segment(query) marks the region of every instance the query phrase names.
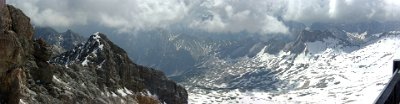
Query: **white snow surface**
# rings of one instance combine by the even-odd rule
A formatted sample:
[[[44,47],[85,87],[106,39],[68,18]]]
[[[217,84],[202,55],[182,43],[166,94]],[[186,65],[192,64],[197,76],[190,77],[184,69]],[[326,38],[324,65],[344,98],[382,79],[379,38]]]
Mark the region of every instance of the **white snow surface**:
[[[24,100],[20,99],[19,100],[19,104],[27,104]]]
[[[226,61],[222,60],[217,60],[210,63],[225,67],[225,72],[233,75],[242,76],[244,72],[250,72],[263,69],[253,69],[245,67],[264,67],[276,72],[276,79],[284,81],[286,83],[280,82],[274,83],[273,86],[277,86],[277,91],[267,91],[253,90],[247,91],[231,90],[227,91],[211,90],[207,91],[201,90],[189,90],[189,104],[213,103],[224,104],[265,104],[272,103],[276,104],[299,103],[343,103],[366,104],[373,103],[384,87],[387,83],[391,76],[392,70],[392,63],[394,59],[400,59],[400,36],[396,35],[389,35],[371,41],[358,46],[341,46],[338,41],[334,39],[324,39],[324,41],[319,41],[306,43],[306,51],[297,55],[291,55],[290,52],[282,52],[274,55],[266,53],[262,50],[255,58],[243,58],[240,63],[230,64]],[[200,83],[205,86],[210,86],[218,88],[226,87],[226,84],[215,83],[215,79],[206,77],[203,82],[196,80],[192,82]],[[393,34],[400,34],[397,32],[389,32]],[[230,69],[245,69],[239,71]]]
[[[92,38],[96,39],[96,40],[100,45],[99,44],[98,49],[103,50],[104,45],[101,43],[99,39],[102,37],[99,36],[100,32],[97,32],[93,34],[95,36]]]
[[[82,63],[82,66],[87,66],[89,61],[86,56],[85,59]]]
[[[133,94],[132,91],[127,89],[128,88],[125,88],[121,89],[123,88],[117,90],[117,91],[120,95],[124,97],[128,95],[132,95]]]

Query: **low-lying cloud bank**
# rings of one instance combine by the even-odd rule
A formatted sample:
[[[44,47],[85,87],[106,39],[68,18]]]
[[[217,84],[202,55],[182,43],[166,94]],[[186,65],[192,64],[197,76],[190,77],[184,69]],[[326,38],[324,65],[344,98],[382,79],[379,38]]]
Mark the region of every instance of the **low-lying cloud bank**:
[[[9,0],[8,3],[14,5],[20,8],[32,18],[33,23],[39,26],[49,26],[59,28],[66,28],[93,25],[93,24],[115,29],[119,32],[131,32],[136,30],[158,28],[168,28],[177,24],[195,29],[199,29],[211,32],[239,32],[244,31],[262,34],[288,34],[288,27],[284,25],[283,21],[292,21],[310,24],[315,22],[342,23],[372,21],[398,21],[400,16],[400,0]]]

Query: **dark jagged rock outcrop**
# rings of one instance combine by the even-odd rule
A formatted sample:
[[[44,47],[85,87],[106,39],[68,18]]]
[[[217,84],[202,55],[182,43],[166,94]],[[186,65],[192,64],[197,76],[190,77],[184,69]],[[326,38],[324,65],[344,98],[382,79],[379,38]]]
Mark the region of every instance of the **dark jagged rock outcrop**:
[[[1,9],[0,48],[0,103],[16,104],[17,103],[29,103],[33,104],[44,103],[52,104],[69,103],[101,104],[116,103],[158,103],[179,104],[187,103],[187,94],[185,89],[167,78],[162,72],[134,64],[128,57],[124,50],[115,45],[102,34],[92,35],[89,40],[85,43],[52,59],[51,58],[52,51],[49,45],[42,39],[33,40],[33,30],[28,17],[23,14],[21,10],[17,9],[12,6],[8,6]]]
[[[186,103],[187,96],[186,92],[183,88],[167,78],[165,76],[162,72],[154,69],[148,68],[138,65],[134,64],[128,57],[125,51],[108,40],[104,34],[96,33],[89,37],[88,41],[84,44],[80,45],[72,50],[64,53],[59,56],[55,57],[51,62],[60,64],[69,68],[72,69],[78,68],[78,70],[74,70],[71,74],[82,73],[89,73],[85,75],[85,77],[92,78],[95,83],[90,82],[82,81],[88,84],[92,84],[100,89],[106,89],[112,91],[116,91],[125,87],[133,92],[144,92],[148,91],[153,94],[157,95],[160,101],[165,102],[169,104],[180,103]]]
[[[29,62],[36,64],[34,60],[33,53],[34,50],[33,45],[34,41],[32,41],[33,30],[30,24],[30,19],[23,14],[22,11],[11,6],[6,6],[8,7],[0,8],[0,19],[1,17],[0,24],[0,48],[1,46],[0,55],[0,103],[9,103],[14,104],[19,102],[19,100],[23,95],[27,88],[27,78],[27,74],[25,70],[29,70],[30,68]]]

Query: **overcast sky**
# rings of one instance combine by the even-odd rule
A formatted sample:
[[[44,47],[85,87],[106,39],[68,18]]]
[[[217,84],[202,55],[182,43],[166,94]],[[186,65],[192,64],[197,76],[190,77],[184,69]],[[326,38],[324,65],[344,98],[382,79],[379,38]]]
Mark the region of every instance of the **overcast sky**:
[[[178,24],[184,26],[195,29],[200,29],[211,32],[236,32],[245,31],[264,34],[275,33],[288,33],[288,28],[281,21],[294,21],[308,24],[316,22],[332,22],[339,23],[350,22],[379,21],[398,21],[400,17],[400,0],[8,0],[8,3],[13,5],[23,10],[27,15],[31,17],[33,24],[40,26],[48,26],[60,29],[65,29],[75,27],[101,26],[121,32],[130,32],[140,29],[165,28]]]

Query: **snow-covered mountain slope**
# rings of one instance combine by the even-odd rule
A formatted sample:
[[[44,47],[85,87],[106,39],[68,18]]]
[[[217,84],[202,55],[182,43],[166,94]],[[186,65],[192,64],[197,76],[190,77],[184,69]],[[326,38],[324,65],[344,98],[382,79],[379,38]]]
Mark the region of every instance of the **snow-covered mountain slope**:
[[[393,59],[400,58],[400,32],[396,31],[378,34],[369,37],[372,39],[362,44],[352,45],[338,38],[332,37],[326,37],[320,38],[314,41],[303,41],[304,46],[304,50],[298,53],[294,53],[291,51],[281,51],[276,54],[270,54],[263,51],[269,47],[265,47],[254,57],[244,57],[236,59],[221,59],[216,57],[205,62],[199,69],[205,69],[196,73],[191,77],[185,77],[188,79],[180,83],[188,87],[190,103],[224,103],[228,104],[235,103],[330,103],[373,103],[391,76],[392,68],[391,68]]]
[[[344,39],[350,40],[350,42],[358,43],[359,42],[363,40],[356,40],[354,39],[359,39],[366,36],[371,35],[377,34],[390,31],[399,31],[400,29],[400,22],[396,21],[387,22],[369,21],[371,22],[348,23],[313,23],[309,28],[309,30],[315,31],[316,30],[324,31],[328,31],[332,32],[332,34],[339,38]]]
[[[215,41],[208,39],[202,39],[197,37],[175,33],[170,32],[165,30],[154,30],[150,31],[142,31],[136,35],[129,37],[123,37],[116,40],[121,40],[119,44],[130,54],[131,59],[139,64],[162,70],[164,72],[169,76],[179,75],[187,71],[195,68],[197,62],[201,62],[203,58],[214,52],[221,46],[229,43],[230,42],[219,41]]]

